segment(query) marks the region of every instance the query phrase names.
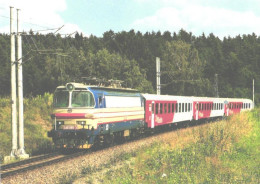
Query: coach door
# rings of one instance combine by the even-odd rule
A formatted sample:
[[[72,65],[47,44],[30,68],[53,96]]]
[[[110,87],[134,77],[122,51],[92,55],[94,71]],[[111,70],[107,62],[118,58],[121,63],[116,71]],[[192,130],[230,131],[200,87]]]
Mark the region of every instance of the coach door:
[[[152,102],[152,109],[151,122],[151,128],[154,128],[154,116],[155,106],[154,108],[155,105],[153,100]]]
[[[227,100],[225,100],[224,103],[224,108],[225,106],[224,112],[226,116],[229,116],[229,104]]]
[[[195,107],[195,117],[196,115],[195,120],[198,120],[199,110],[199,104],[200,103],[196,102]]]

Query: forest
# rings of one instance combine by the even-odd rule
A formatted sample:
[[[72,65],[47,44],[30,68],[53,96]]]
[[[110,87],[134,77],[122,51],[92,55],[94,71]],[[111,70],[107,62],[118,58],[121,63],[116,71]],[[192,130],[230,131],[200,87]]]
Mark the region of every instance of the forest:
[[[70,82],[80,82],[83,77],[94,77],[102,79],[115,79],[124,81],[123,86],[137,89],[144,93],[156,93],[156,57],[159,57],[161,61],[161,94],[196,96],[216,96],[218,91],[219,97],[231,97],[248,98],[252,99],[252,81],[255,80],[255,103],[259,105],[260,99],[260,37],[253,33],[248,35],[238,35],[234,37],[225,36],[222,40],[212,33],[208,35],[195,36],[190,32],[183,30],[177,32],[149,32],[143,33],[133,30],[127,31],[123,31],[116,33],[111,30],[104,33],[102,37],[97,37],[93,35],[86,37],[79,33],[67,37],[57,34],[41,34],[30,31],[29,33],[23,33],[23,64],[24,94],[26,97],[40,95],[48,92],[53,93],[56,86]],[[10,35],[6,34],[0,34],[0,96],[7,97],[10,93]]]

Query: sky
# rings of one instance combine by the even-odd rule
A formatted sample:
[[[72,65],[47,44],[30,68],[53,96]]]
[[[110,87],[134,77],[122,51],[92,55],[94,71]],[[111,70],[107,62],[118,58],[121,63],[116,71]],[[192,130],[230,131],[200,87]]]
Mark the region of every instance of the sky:
[[[256,33],[260,37],[260,0],[37,0],[0,0],[0,33],[10,33],[10,6],[14,6],[14,19],[16,19],[16,9],[20,9],[19,13],[20,25],[20,30],[27,31],[31,30],[38,31],[43,34],[50,32],[56,32],[58,28],[63,27],[56,33],[65,34],[71,34],[76,31],[82,33],[86,36],[94,35],[100,37],[107,31],[112,30],[115,32],[128,31],[132,29],[143,33],[148,32],[166,31],[178,33],[180,29],[193,33],[193,35],[200,36],[203,32],[206,36],[212,33],[220,38],[231,36],[232,37],[239,35]],[[16,28],[16,21],[14,25]]]

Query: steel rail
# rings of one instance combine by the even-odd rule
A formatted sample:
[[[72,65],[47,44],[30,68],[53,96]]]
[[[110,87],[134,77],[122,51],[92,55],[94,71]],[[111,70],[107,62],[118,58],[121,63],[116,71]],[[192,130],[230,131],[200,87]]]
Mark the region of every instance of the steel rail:
[[[58,153],[59,152],[55,153],[41,156],[40,158],[36,158],[28,159],[28,161],[25,160],[15,163],[8,164],[1,167],[1,178],[4,178],[8,176],[14,175],[18,173],[21,173],[26,171],[31,170],[45,166],[57,163],[63,161],[67,160],[83,155],[87,153],[86,151],[81,151],[79,152],[67,155],[63,155]]]

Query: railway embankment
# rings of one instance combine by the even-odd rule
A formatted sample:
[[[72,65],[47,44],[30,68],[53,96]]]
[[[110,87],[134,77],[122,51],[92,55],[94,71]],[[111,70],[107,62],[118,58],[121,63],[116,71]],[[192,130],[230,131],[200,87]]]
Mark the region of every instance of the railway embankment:
[[[140,149],[134,152],[122,154],[116,161],[101,167],[87,167],[82,170],[82,177],[78,179],[69,177],[65,177],[60,181],[64,182],[67,181],[75,183],[260,183],[260,114],[260,108],[255,110],[237,115],[231,117],[227,120],[179,130],[164,134],[157,138],[155,142],[143,149]]]

